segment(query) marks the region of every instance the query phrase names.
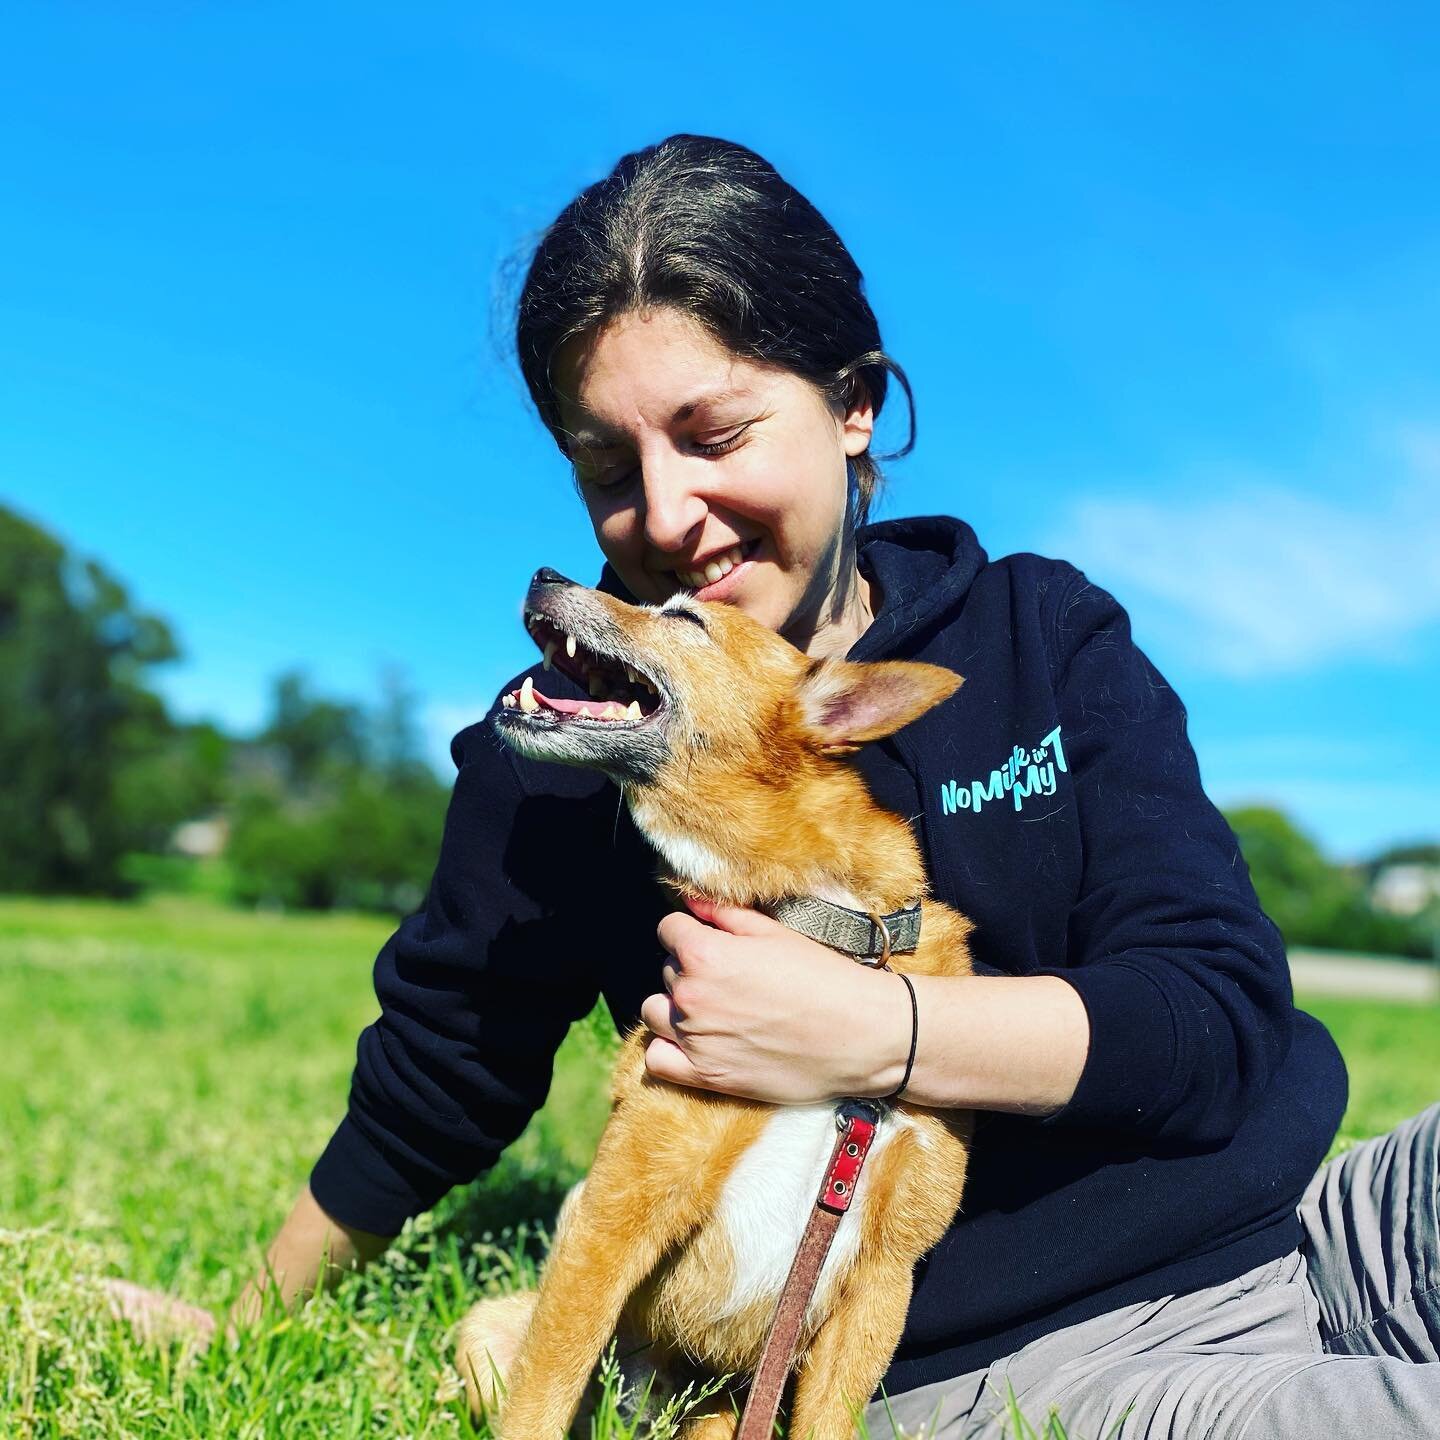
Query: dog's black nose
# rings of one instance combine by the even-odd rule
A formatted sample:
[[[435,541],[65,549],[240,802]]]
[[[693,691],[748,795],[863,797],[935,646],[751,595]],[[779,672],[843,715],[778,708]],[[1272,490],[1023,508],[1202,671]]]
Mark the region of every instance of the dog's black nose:
[[[570,586],[577,583],[548,567],[542,567],[537,570],[532,578],[531,588],[554,584]]]

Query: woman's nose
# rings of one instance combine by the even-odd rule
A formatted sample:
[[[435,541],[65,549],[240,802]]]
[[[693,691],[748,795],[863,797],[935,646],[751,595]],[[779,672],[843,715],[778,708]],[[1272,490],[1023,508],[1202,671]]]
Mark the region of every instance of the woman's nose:
[[[693,533],[703,522],[709,510],[705,501],[688,482],[683,462],[678,465],[650,462],[644,466],[643,489],[645,508],[644,525],[646,542],[654,549],[669,554],[684,552]]]

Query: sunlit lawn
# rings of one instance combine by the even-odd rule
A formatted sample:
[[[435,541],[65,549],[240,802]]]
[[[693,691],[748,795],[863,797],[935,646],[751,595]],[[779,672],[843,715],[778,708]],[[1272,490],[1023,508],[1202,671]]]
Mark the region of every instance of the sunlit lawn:
[[[385,1263],[291,1321],[274,1315],[234,1354],[221,1345],[201,1356],[137,1347],[106,1317],[96,1282],[110,1274],[165,1288],[220,1312],[237,1293],[342,1112],[356,1036],[375,1010],[368,972],[389,925],[373,918],[253,915],[171,897],[133,906],[0,899],[0,1434],[205,1436],[468,1435],[445,1332],[476,1294],[510,1286],[538,1252],[538,1241],[505,1228],[552,1215],[565,1188],[582,1173],[603,1119],[609,1040],[602,1022],[576,1028],[561,1054],[551,1102],[494,1173],[419,1223]],[[1308,1006],[1333,1029],[1352,1067],[1352,1103],[1339,1143],[1383,1130],[1440,1096],[1440,1010],[1375,1003],[1316,1001]]]

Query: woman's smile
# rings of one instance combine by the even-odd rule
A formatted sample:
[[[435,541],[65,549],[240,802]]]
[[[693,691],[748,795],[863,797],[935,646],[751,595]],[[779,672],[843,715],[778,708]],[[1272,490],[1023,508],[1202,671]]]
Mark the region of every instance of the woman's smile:
[[[757,538],[731,545],[726,550],[692,561],[689,567],[677,566],[670,573],[676,593],[692,594],[699,600],[733,602],[736,591],[746,574],[753,570],[762,541]]]

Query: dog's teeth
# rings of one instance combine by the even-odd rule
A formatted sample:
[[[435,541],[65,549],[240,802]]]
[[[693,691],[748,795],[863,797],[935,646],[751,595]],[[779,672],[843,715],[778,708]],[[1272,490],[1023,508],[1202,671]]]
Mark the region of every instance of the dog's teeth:
[[[533,678],[527,675],[523,683],[519,697],[519,706],[525,713],[535,713],[541,708],[533,693]]]
[[[552,640],[547,642],[544,648],[543,667],[548,672],[552,667],[552,659],[558,643]]]
[[[514,692],[507,692],[501,696],[502,708],[514,708],[517,702]]]
[[[625,718],[635,720],[642,718],[642,713],[638,701],[632,701],[625,711]]]
[[[567,657],[574,658],[576,654],[577,644],[575,637],[567,633],[565,643]]]
[[[624,667],[627,679],[630,683],[634,684],[636,680],[636,674],[632,667],[627,664]]]

